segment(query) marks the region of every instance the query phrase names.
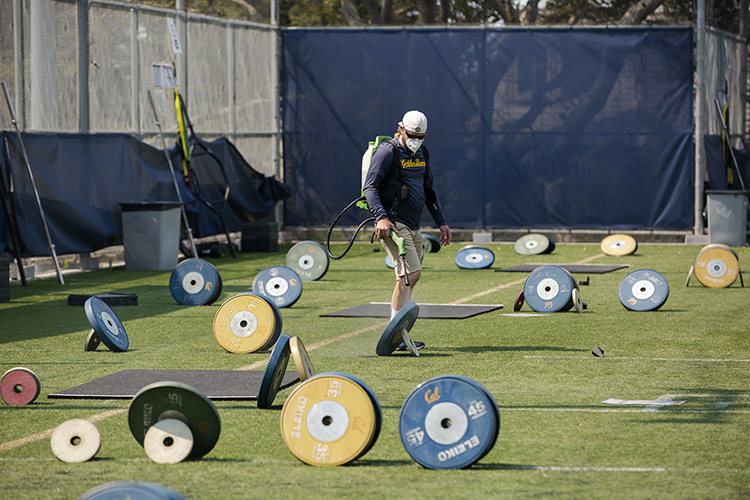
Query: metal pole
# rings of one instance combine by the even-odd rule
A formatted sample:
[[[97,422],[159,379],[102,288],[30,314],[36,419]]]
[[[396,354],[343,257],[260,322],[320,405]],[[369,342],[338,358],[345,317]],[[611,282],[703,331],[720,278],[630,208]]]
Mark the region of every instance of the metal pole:
[[[176,28],[182,50],[182,53],[176,55],[176,68],[178,87],[182,90],[181,94],[186,102],[189,102],[188,66],[187,68],[188,58],[188,16],[186,4],[186,0],[176,0],[175,5],[176,10],[179,11],[176,17]]]
[[[14,0],[13,9],[14,41],[14,51],[15,73],[14,77],[15,83],[15,100],[19,105],[19,123],[22,129],[24,128],[26,112],[25,114],[26,105],[25,100],[24,77],[24,55],[23,32],[23,18],[22,13],[23,9],[22,0]]]
[[[140,137],[141,132],[140,121],[140,105],[139,98],[140,76],[140,56],[138,36],[138,9],[130,9],[130,23],[131,35],[130,39],[131,51],[130,63],[132,76],[131,81],[131,126],[134,133]]]
[[[705,153],[704,136],[704,126],[706,107],[705,82],[706,34],[706,22],[705,18],[706,4],[705,0],[697,0],[697,23],[695,93],[695,122],[694,139],[695,147],[694,170],[694,233],[701,236],[704,230],[703,217],[703,194]]]
[[[78,0],[77,5],[77,67],[78,103],[78,132],[84,134],[88,133],[90,129],[89,110],[89,61],[88,38],[88,0]]]
[[[281,116],[280,112],[281,102],[281,43],[281,36],[279,0],[271,0],[271,24],[276,28],[274,32],[276,38],[273,44],[274,57],[272,59],[274,63],[273,74],[275,78],[273,109],[273,117],[275,129],[274,136],[273,159],[273,171],[277,178],[283,181],[284,176],[281,167],[282,163],[281,156],[282,143],[281,128]],[[280,228],[283,228],[284,201],[275,204],[275,218]]]
[[[4,80],[2,85],[6,100],[16,132],[26,169],[29,176],[43,224],[48,244],[48,248],[52,257],[60,284],[65,285],[55,250],[55,246],[52,242],[41,202],[35,183],[31,168],[22,139],[20,131],[17,124],[15,112],[7,84]]]
[[[149,98],[158,129],[165,155],[168,163],[179,202],[181,206],[181,210],[183,222],[186,228],[191,249],[194,258],[198,258],[197,250],[194,242],[192,230],[187,218],[183,200],[179,188],[171,158],[167,150],[167,146],[162,129],[158,114],[151,91],[148,91]]]

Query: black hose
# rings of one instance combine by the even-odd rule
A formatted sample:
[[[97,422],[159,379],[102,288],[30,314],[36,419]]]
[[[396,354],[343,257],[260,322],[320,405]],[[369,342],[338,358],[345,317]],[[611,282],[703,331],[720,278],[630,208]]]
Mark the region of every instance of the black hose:
[[[339,256],[334,256],[330,250],[330,237],[333,230],[341,217],[351,208],[357,203],[366,199],[363,196],[354,200],[343,210],[335,218],[328,230],[326,242],[326,251],[329,257],[336,260],[343,258],[348,252],[352,246],[359,232],[364,225],[375,220],[375,217],[370,217],[364,220],[358,227],[344,252]]]

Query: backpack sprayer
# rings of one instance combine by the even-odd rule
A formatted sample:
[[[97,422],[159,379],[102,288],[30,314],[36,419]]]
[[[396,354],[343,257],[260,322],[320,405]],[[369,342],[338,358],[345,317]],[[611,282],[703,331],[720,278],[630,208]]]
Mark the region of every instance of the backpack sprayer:
[[[352,247],[359,232],[366,224],[375,221],[375,217],[369,217],[360,223],[343,253],[335,257],[330,250],[330,238],[334,228],[342,216],[355,205],[363,210],[370,210],[363,192],[363,188],[372,157],[378,146],[384,142],[389,142],[394,149],[392,165],[381,184],[386,185],[397,169],[393,167],[399,163],[399,155],[398,148],[390,136],[377,136],[375,141],[370,141],[368,148],[364,153],[362,159],[361,173],[362,195],[353,201],[336,216],[328,230],[326,241],[326,251],[329,257],[336,260],[343,258]],[[400,201],[408,198],[408,187],[403,185],[381,187],[379,192],[384,205],[391,205],[390,213],[395,215]],[[390,236],[398,247],[400,257],[405,268],[405,239],[391,229]],[[405,272],[405,284],[410,287],[409,276]]]

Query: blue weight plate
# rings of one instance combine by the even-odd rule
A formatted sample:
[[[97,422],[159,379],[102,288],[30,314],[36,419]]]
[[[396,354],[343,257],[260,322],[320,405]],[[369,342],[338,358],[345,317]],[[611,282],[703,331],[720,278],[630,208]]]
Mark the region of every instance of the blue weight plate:
[[[549,265],[543,265],[531,272],[525,281],[523,295],[525,301],[535,312],[549,312],[566,311],[573,307],[572,291],[575,287],[575,281],[567,271],[559,266]]]
[[[618,287],[618,296],[620,301],[625,308],[635,311],[651,311],[658,310],[667,300],[669,293],[669,286],[667,280],[662,274],[650,269],[639,269],[628,274],[621,281]]]
[[[273,266],[260,271],[253,280],[252,288],[253,292],[266,298],[274,302],[280,308],[289,307],[296,303],[302,293],[302,281],[299,275],[291,268],[284,266]]]
[[[409,302],[404,306],[388,324],[380,338],[376,347],[376,354],[379,356],[390,356],[402,340],[401,330],[405,328],[409,332],[415,323],[419,313],[419,306],[413,302]]]
[[[207,304],[211,304],[220,298],[221,294],[223,290],[223,281],[219,272],[216,267],[209,263],[215,270],[218,277],[218,283],[216,287],[215,286],[215,291],[211,299]]]
[[[375,419],[376,423],[374,432],[370,442],[357,457],[357,459],[362,457],[370,450],[377,440],[382,426],[382,408],[376,395],[370,387],[360,379],[350,374],[339,372],[326,372],[329,374],[338,375],[349,379],[361,386],[368,394],[372,402],[375,413]]]
[[[112,309],[100,299],[92,295],[84,304],[84,309],[88,320],[97,337],[111,350],[117,352],[123,352],[128,350],[129,344],[129,340],[126,332],[121,322]]]
[[[465,247],[458,252],[455,258],[455,264],[462,269],[484,269],[488,268],[493,264],[495,256],[493,252],[488,248],[481,246],[470,245]]]
[[[484,453],[480,456],[478,460],[484,457],[494,446],[499,433],[501,420],[499,408],[494,397],[484,386],[475,380],[464,376],[451,374],[444,377],[452,377],[460,379],[472,384],[486,394],[491,409],[495,415],[496,421],[495,432],[494,436],[491,440],[491,444],[486,449]]]
[[[86,492],[77,500],[176,500],[183,500],[185,498],[172,490],[158,484],[140,481],[139,482],[123,481],[115,481],[102,484]]]
[[[172,296],[179,304],[190,306],[208,305],[217,300],[221,292],[221,278],[217,269],[207,261],[197,258],[189,258],[178,264],[171,273],[169,285]]]
[[[412,458],[424,467],[432,469],[458,469],[468,467],[485,455],[494,444],[497,437],[499,422],[488,393],[476,385],[456,376],[449,375],[436,377],[420,384],[407,398],[401,409],[399,417],[399,432],[403,446]]]
[[[290,336],[285,334],[281,334],[273,349],[262,379],[257,400],[258,407],[264,409],[270,408],[279,390],[281,383],[286,371],[291,354],[291,349],[289,345]]]

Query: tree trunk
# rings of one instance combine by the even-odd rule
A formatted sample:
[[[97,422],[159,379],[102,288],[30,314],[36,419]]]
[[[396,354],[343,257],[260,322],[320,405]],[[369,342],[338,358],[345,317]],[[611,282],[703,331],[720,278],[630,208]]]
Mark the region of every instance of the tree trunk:
[[[372,24],[377,25],[381,23],[382,16],[381,12],[381,8],[377,0],[364,0],[364,4],[368,14],[369,20]]]
[[[616,23],[618,25],[635,25],[639,24],[658,7],[663,4],[665,0],[639,0],[629,8],[626,12]]]
[[[528,0],[528,1],[521,14],[520,17],[521,24],[526,25],[535,25],[538,17],[538,6],[539,0]]]
[[[360,26],[364,24],[360,17],[357,9],[356,0],[342,0],[341,4],[340,11],[346,20],[349,26]]]
[[[393,24],[394,20],[393,11],[393,0],[383,0],[381,15],[381,23],[385,25],[389,25]]]
[[[519,24],[519,15],[517,11],[512,4],[510,0],[490,0],[489,3],[499,14],[505,23],[506,25]]]

